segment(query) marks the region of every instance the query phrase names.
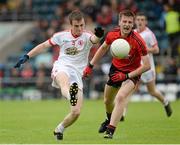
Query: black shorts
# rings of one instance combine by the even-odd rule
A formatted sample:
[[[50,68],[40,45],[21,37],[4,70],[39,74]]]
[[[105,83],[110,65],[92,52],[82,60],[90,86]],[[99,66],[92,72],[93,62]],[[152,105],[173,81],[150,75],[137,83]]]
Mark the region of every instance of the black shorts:
[[[118,88],[122,86],[120,85],[124,82],[122,81],[114,82],[111,80],[111,76],[116,72],[119,71],[117,72],[122,72],[126,74],[126,73],[130,73],[126,71],[127,72],[119,70],[112,64],[110,68],[109,75],[108,73],[109,78],[106,84],[113,87]],[[140,76],[136,76],[138,77],[130,78],[130,80],[132,80],[135,85],[139,82],[140,78]]]

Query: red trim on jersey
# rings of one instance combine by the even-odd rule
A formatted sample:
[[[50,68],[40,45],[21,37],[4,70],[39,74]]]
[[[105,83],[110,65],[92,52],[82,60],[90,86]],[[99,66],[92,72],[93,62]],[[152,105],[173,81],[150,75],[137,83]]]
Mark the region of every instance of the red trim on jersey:
[[[48,39],[49,44],[53,46],[57,45],[55,44],[50,40],[52,39]]]
[[[76,38],[80,36],[82,35],[75,35],[72,33],[72,29],[71,31],[71,35],[75,38]]]
[[[92,44],[97,44],[93,42],[92,43],[92,38],[91,40],[92,36],[91,34],[90,39],[90,40]]]
[[[142,51],[142,55],[144,56],[147,55],[147,49],[146,45],[144,41],[140,35],[140,33],[139,35],[136,31],[135,33],[132,33],[132,36],[138,43],[139,44]]]

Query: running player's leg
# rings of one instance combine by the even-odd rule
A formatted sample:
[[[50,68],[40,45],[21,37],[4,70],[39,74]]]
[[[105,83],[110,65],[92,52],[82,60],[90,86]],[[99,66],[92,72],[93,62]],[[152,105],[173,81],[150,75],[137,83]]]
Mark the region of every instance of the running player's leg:
[[[106,84],[104,92],[104,101],[106,113],[106,117],[105,121],[101,123],[100,127],[98,132],[101,133],[105,132],[108,124],[109,124],[111,116],[112,111],[114,107],[114,97],[117,93],[118,89],[114,87],[112,87]]]
[[[153,79],[153,80],[147,83],[146,83],[149,94],[153,96],[159,100],[164,106],[167,116],[170,117],[172,113],[172,110],[169,102],[163,95],[156,87],[155,83],[155,79]]]
[[[135,85],[132,80],[126,80],[126,81],[122,83],[122,85],[119,90],[115,98],[115,104],[111,117],[110,123],[107,128],[106,133],[104,137],[105,138],[112,138],[113,136],[113,134],[118,123],[123,114],[123,111],[128,102],[129,99],[128,98],[135,87]]]
[[[120,120],[120,121],[124,121],[125,119],[125,117],[127,113],[128,107],[128,102],[126,107],[125,105],[124,111],[123,109],[123,114]],[[127,101],[129,102],[129,100],[133,94],[137,91],[140,83],[138,82],[132,92],[130,93]]]

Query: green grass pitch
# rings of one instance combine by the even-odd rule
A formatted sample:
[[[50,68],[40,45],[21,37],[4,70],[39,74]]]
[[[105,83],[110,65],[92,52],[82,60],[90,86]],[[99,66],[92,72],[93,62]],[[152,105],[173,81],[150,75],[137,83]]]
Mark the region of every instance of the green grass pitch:
[[[40,101],[0,101],[0,144],[142,144],[180,144],[180,101],[172,102],[173,114],[171,118],[167,118],[162,105],[158,102],[138,102],[136,103],[130,102],[127,115],[124,122],[120,122],[112,140],[108,140],[103,138],[103,134],[98,134],[98,130],[100,123],[105,119],[105,113],[104,109],[103,100],[85,100],[83,106],[80,118],[77,122],[68,128],[65,132],[63,141],[57,141],[53,135],[53,131],[56,126],[63,118],[67,114],[69,110],[68,102],[63,99],[58,100]]]

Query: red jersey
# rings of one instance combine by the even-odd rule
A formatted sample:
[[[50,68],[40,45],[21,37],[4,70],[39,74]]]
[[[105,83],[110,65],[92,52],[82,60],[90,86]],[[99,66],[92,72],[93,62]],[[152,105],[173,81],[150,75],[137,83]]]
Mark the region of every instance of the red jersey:
[[[144,41],[141,37],[137,32],[132,31],[126,38],[123,38],[124,39],[129,43],[131,49],[130,50],[129,54],[127,58],[122,59],[114,58],[113,56],[112,63],[117,69],[122,71],[125,72],[130,72],[138,68],[141,64],[141,56],[143,56],[147,55],[147,49]],[[109,32],[108,33],[105,39],[106,44],[111,45],[112,42],[117,39],[122,38],[119,28]]]

